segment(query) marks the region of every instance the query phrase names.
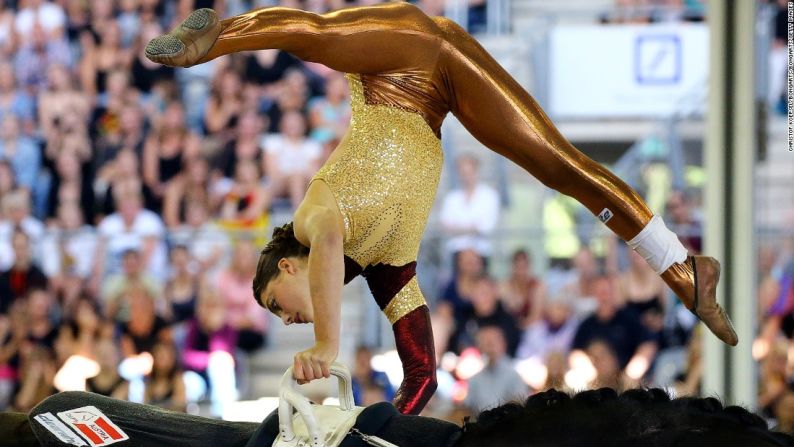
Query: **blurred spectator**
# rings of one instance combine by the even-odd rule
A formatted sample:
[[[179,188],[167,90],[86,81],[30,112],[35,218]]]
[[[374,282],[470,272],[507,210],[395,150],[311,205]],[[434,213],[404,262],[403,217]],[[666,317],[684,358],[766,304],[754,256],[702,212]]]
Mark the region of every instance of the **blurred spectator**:
[[[287,52],[275,49],[268,49],[249,53],[245,56],[244,69],[245,81],[260,86],[264,86],[263,93],[272,95],[272,89],[273,85],[284,77],[285,72],[289,69],[294,67],[299,69],[302,65],[301,61]]]
[[[777,339],[772,345],[768,353],[761,363],[760,372],[758,406],[763,413],[768,416],[772,416],[777,402],[789,388],[789,378],[790,380],[788,355],[789,343],[786,339]]]
[[[66,23],[66,16],[64,10],[59,4],[46,0],[26,0],[20,3],[21,7],[17,13],[15,20],[15,30],[21,42],[29,39],[35,34],[37,26],[40,26],[48,39],[62,39]]]
[[[265,173],[268,180],[268,189],[272,198],[288,197],[293,210],[297,208],[304,196],[310,179],[319,168],[319,160],[323,148],[316,142],[306,138],[306,120],[302,114],[296,111],[288,111],[282,116],[280,124],[280,133],[266,136],[263,141],[265,156]]]
[[[545,297],[545,283],[532,272],[532,260],[528,251],[522,248],[513,253],[511,260],[511,267],[510,274],[502,283],[500,287],[500,294],[506,310],[515,318],[521,328],[525,328],[529,325],[540,320],[543,316]]]
[[[100,240],[95,258],[94,275],[94,287],[98,287],[100,281],[108,275],[117,273],[121,271],[121,260],[123,253],[130,249],[140,251],[143,270],[162,282],[166,271],[167,257],[164,239],[165,233],[165,228],[161,219],[157,214],[142,208],[142,196],[134,192],[127,192],[118,195],[117,204],[118,211],[104,218],[97,227]]]
[[[0,160],[0,197],[3,197],[12,192],[16,187],[16,182],[14,174],[13,169],[8,161],[4,160]],[[3,216],[2,209],[0,209],[0,219]]]
[[[148,23],[141,27],[135,46],[133,53],[134,56],[131,67],[132,84],[135,88],[143,93],[148,94],[152,93],[158,83],[173,82],[175,78],[175,68],[152,62],[145,55],[144,49],[146,44],[152,39],[164,33],[163,28],[157,23]],[[123,19],[120,16],[119,23],[123,23]],[[123,3],[130,3],[130,1],[122,2]],[[134,16],[136,20],[138,16]]]
[[[6,313],[11,305],[17,300],[26,297],[31,290],[47,287],[47,279],[38,266],[32,262],[30,239],[23,230],[15,229],[11,236],[11,245],[13,252],[13,264],[6,270],[0,272],[0,314]]]
[[[99,362],[103,361],[102,356],[95,352],[98,343],[102,340],[104,335],[112,334],[110,328],[100,316],[98,308],[93,300],[86,296],[80,296],[76,303],[66,308],[59,329],[57,341],[57,348],[59,360],[64,360],[73,355],[78,355],[91,358],[96,357]],[[118,364],[118,358],[112,359]]]
[[[18,120],[20,127],[16,132],[30,135],[34,133],[35,127],[35,101],[24,90],[17,87],[17,83],[16,76],[13,65],[8,61],[11,59],[4,59],[0,64],[0,119],[4,119],[7,116],[15,116]]]
[[[670,195],[666,204],[666,208],[670,221],[671,226],[678,235],[682,243],[692,255],[701,253],[702,247],[702,224],[693,211],[691,200],[684,191],[673,191]]]
[[[335,72],[328,77],[325,87],[325,96],[312,98],[308,103],[309,117],[309,122],[311,129],[310,138],[321,144],[337,139],[341,139],[347,130],[351,116],[351,108],[349,100],[348,82],[344,74]]]
[[[774,414],[777,424],[774,430],[794,435],[794,390],[787,389],[777,402],[776,401]]]
[[[573,350],[582,350],[587,349],[591,342],[598,339],[603,340],[616,355],[620,369],[625,370],[630,379],[639,380],[646,373],[656,353],[657,346],[652,337],[638,320],[635,314],[620,307],[618,300],[613,288],[612,279],[607,276],[599,276],[593,284],[593,291],[598,304],[595,312],[581,323],[574,338],[572,346]]]
[[[52,350],[39,346],[34,345],[25,351],[21,358],[19,374],[20,380],[18,391],[14,398],[13,411],[28,412],[43,399],[57,392],[54,386],[54,378],[57,368]]]
[[[129,49],[122,47],[121,37],[121,31],[118,24],[115,20],[110,20],[100,31],[100,37],[98,45],[87,48],[81,60],[80,72],[83,90],[92,96],[107,91],[108,74],[119,69],[128,72],[131,66],[133,55]]]
[[[144,403],[175,411],[185,411],[186,405],[185,389],[182,369],[180,365],[176,348],[172,343],[159,342],[154,345],[152,350],[153,364],[151,372],[145,377],[145,386]]]
[[[564,297],[556,297],[548,300],[544,309],[543,318],[531,324],[524,329],[521,340],[517,350],[516,357],[522,359],[532,358],[545,359],[552,353],[561,353],[567,356],[570,349],[580,321],[573,316],[569,301]]]
[[[200,141],[197,135],[193,134],[186,126],[184,111],[181,103],[174,101],[168,104],[162,117],[147,138],[144,148],[143,157],[143,175],[144,181],[158,202],[161,203],[166,190],[171,182],[179,175],[187,161],[198,155]],[[154,211],[160,211],[160,206]]]
[[[0,123],[0,159],[8,160],[13,168],[17,185],[24,188],[33,193],[41,168],[41,149],[34,139],[20,133],[22,127],[18,118],[12,114],[6,114]]]
[[[677,380],[673,386],[677,396],[695,396],[699,395],[703,373],[702,340],[701,336],[702,330],[702,325],[698,331],[697,327],[693,332],[693,336],[690,338],[687,351],[686,368],[683,374]]]
[[[46,218],[57,218],[58,207],[67,204],[73,204],[77,206],[80,213],[80,220],[89,224],[93,224],[95,216],[95,198],[93,188],[93,175],[90,162],[82,162],[73,151],[60,151],[54,160],[54,170],[51,174],[51,181],[49,190],[47,194],[47,201]]]
[[[187,246],[192,258],[198,262],[200,272],[205,275],[205,279],[214,282],[220,269],[228,263],[231,244],[228,236],[220,227],[213,222],[208,220],[208,210],[206,204],[200,201],[190,201],[185,205],[186,223],[171,232],[172,243],[181,244]]]
[[[187,247],[182,245],[176,245],[171,248],[170,255],[170,259],[171,275],[165,286],[165,299],[167,307],[167,315],[172,323],[181,323],[190,320],[194,317],[196,309],[196,303],[199,292],[199,278],[190,268],[191,259]]]
[[[356,349],[353,369],[351,373],[352,379],[352,386],[354,402],[360,406],[373,404],[382,401],[391,401],[394,396],[394,390],[386,374],[381,371],[375,371],[372,367],[372,352],[367,346],[360,346]],[[373,399],[382,397],[381,401]]]
[[[589,247],[581,247],[572,260],[573,274],[569,283],[564,286],[562,293],[573,298],[572,304],[574,312],[577,317],[583,318],[595,310],[597,304],[594,298],[594,288],[595,284],[599,278],[599,264]]]
[[[224,303],[226,310],[226,323],[238,332],[237,346],[247,352],[251,352],[265,345],[267,323],[266,316],[252,296],[251,287],[255,272],[257,253],[252,242],[247,239],[238,239],[235,244],[230,265],[218,275],[215,288]]]
[[[473,312],[471,298],[478,278],[485,273],[485,267],[482,259],[474,250],[463,250],[455,256],[453,277],[442,290],[439,301],[436,306],[435,312],[441,320],[448,320],[455,332],[460,330]],[[454,344],[455,339],[451,339],[449,344]]]
[[[248,110],[241,114],[235,128],[234,138],[229,141],[214,160],[213,167],[222,177],[233,178],[236,166],[242,163],[253,163],[264,169],[264,148],[261,135],[265,126],[262,118],[255,110]]]
[[[507,346],[502,329],[498,326],[483,325],[477,332],[476,336],[478,349],[486,357],[487,362],[484,368],[469,380],[465,404],[475,413],[497,406],[510,400],[516,399],[522,401],[526,398],[528,389],[525,383],[514,369],[506,352]]]
[[[32,288],[28,290],[26,301],[26,312],[25,316],[28,329],[26,342],[38,347],[44,347],[49,351],[54,353],[56,340],[58,336],[59,329],[55,322],[51,316],[52,308],[54,304],[52,295],[46,290],[42,288]]]
[[[204,120],[204,126],[207,134],[215,137],[222,146],[233,137],[233,132],[243,108],[244,102],[241,77],[233,70],[228,68],[218,72],[213,80],[213,84],[209,100],[205,109]]]
[[[94,350],[96,359],[100,367],[99,375],[86,379],[86,391],[95,393],[116,399],[127,400],[129,397],[129,382],[119,375],[117,369],[120,359],[120,355],[117,347],[112,339],[104,338],[96,342]]]
[[[71,54],[67,42],[63,39],[49,39],[39,23],[35,21],[29,38],[20,39],[20,49],[17,53],[15,59],[16,74],[19,85],[30,93],[36,95],[47,88],[47,74],[50,66],[58,64],[71,67]]]
[[[16,37],[14,27],[14,17],[15,13],[7,7],[6,3],[2,2],[0,5],[0,56],[4,59],[8,59],[12,54],[16,45]]]
[[[188,323],[188,330],[182,357],[185,368],[198,374],[202,377],[209,388],[209,394],[213,407],[213,415],[220,417],[223,413],[223,409],[225,404],[236,399],[235,371],[235,363],[233,357],[236,349],[237,335],[236,331],[226,323],[224,304],[211,288],[205,287],[202,291],[197,304],[195,315]]]
[[[593,381],[589,385],[590,388],[595,389],[606,387],[612,388],[619,392],[624,389],[624,384],[622,379],[620,363],[612,346],[602,339],[594,339],[587,345],[586,352],[595,370],[596,375]]]
[[[154,357],[153,348],[160,342],[171,343],[172,339],[171,329],[167,321],[155,313],[155,300],[146,288],[140,287],[131,287],[125,293],[125,297],[130,307],[130,314],[136,317],[120,325],[121,341],[121,352],[126,359],[145,352],[151,353]]]
[[[83,282],[89,279],[92,271],[93,263],[93,256],[96,250],[97,241],[93,228],[84,223],[79,204],[74,201],[62,202],[58,209],[57,220],[48,229],[42,241],[42,251],[48,254],[42,258],[42,269],[49,279],[56,293],[64,291],[61,289],[81,290]]]
[[[87,125],[91,110],[90,98],[77,89],[72,74],[66,66],[59,64],[54,64],[48,68],[47,77],[47,89],[41,92],[38,98],[38,116],[41,132],[48,143],[48,157],[54,159],[57,155],[56,150],[67,149],[79,151],[77,155],[84,161],[90,157],[90,144],[76,141],[74,143],[61,141],[66,137],[87,139]]]
[[[173,230],[187,223],[187,210],[191,203],[198,203],[205,207],[212,207],[212,203],[218,203],[219,199],[215,191],[217,187],[210,177],[208,162],[200,156],[187,161],[183,171],[176,177],[169,181],[165,189],[163,205],[163,218],[169,229]]]
[[[12,312],[8,315],[0,312],[0,408],[9,408],[19,379],[18,372],[18,362],[20,349],[24,341],[26,334],[25,320],[20,318],[15,318],[19,312]],[[15,308],[22,308],[18,304]]]
[[[447,193],[443,199],[440,216],[441,226],[450,237],[445,248],[451,253],[456,253],[465,249],[472,249],[485,258],[491,255],[492,248],[489,238],[495,229],[499,217],[500,209],[499,196],[495,189],[481,181],[479,177],[480,161],[472,155],[461,155],[457,161],[458,175],[461,183],[458,189],[454,189]]]
[[[452,345],[456,353],[462,351],[465,347],[474,345],[477,332],[482,326],[497,326],[501,329],[506,345],[506,352],[510,357],[514,357],[520,337],[520,331],[514,318],[508,313],[504,309],[499,298],[497,286],[492,278],[485,274],[476,279],[472,292],[471,299],[473,310],[472,315],[458,330],[456,343]]]
[[[95,184],[96,200],[100,204],[98,212],[102,215],[114,214],[117,210],[116,204],[118,196],[135,194],[145,198],[149,197],[148,202],[152,202],[151,195],[141,178],[138,158],[130,148],[119,151],[111,163],[106,164],[98,173]]]
[[[260,174],[258,166],[252,163],[239,163],[236,168],[234,183],[224,199],[220,212],[220,217],[230,229],[249,231],[261,234],[267,222],[267,210],[270,203],[270,196],[268,190],[260,183]]]
[[[659,343],[664,322],[665,306],[665,286],[661,278],[638,253],[633,250],[629,250],[630,267],[628,271],[621,273],[619,279],[623,301],[626,309],[636,314],[642,324],[655,338]]]
[[[160,283],[150,275],[143,271],[140,252],[134,249],[129,249],[122,254],[122,272],[111,276],[103,283],[101,293],[106,317],[114,321],[125,322],[131,320],[131,310],[127,295],[130,290],[136,288],[144,288],[150,297],[159,297],[161,290]]]
[[[129,118],[140,118],[140,115],[131,115],[123,116],[125,109],[140,107],[141,98],[136,89],[130,87],[130,76],[127,71],[119,70],[113,70],[108,73],[106,82],[107,88],[105,92],[97,96],[91,116],[90,134],[94,142],[94,159],[97,165],[97,169],[101,169],[108,161],[114,158],[119,151],[126,148],[134,150],[136,155],[141,156],[144,136],[141,131],[142,121]]]

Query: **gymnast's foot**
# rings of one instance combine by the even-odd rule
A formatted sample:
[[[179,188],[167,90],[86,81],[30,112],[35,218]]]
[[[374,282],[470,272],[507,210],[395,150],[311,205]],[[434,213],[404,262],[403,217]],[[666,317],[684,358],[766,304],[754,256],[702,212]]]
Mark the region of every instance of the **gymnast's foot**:
[[[178,26],[169,33],[153,39],[147,44],[145,51],[146,57],[155,62],[174,67],[189,67],[199,62],[210,50],[221,31],[221,26],[216,13],[212,9],[202,8],[193,12]]]
[[[734,346],[738,344],[738,337],[727,314],[716,301],[716,289],[720,274],[720,264],[716,259],[704,256],[689,256],[684,263],[676,263],[662,273],[662,277],[675,293],[686,307],[705,323],[712,333],[725,343]]]

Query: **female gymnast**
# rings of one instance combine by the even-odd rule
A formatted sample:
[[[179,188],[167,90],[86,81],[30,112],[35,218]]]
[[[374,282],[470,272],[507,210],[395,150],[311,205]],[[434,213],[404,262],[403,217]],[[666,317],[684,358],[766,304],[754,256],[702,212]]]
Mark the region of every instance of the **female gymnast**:
[[[234,52],[280,48],[305,61],[317,62],[346,74],[351,87],[352,117],[348,131],[330,158],[314,177],[292,223],[274,231],[274,237],[261,254],[254,283],[255,298],[287,324],[314,322],[315,346],[294,356],[294,377],[302,382],[329,376],[329,366],[338,354],[342,285],[361,273],[392,325],[405,376],[394,403],[402,413],[417,414],[435,390],[435,359],[428,310],[414,274],[420,240],[434,199],[442,165],[440,126],[449,111],[484,145],[518,164],[546,185],[579,200],[606,225],[642,255],[685,304],[723,341],[734,346],[738,341],[729,319],[715,299],[720,266],[713,257],[689,256],[677,238],[630,187],[605,168],[583,155],[561,135],[535,101],[468,33],[448,18],[428,16],[410,3],[398,2],[335,11],[321,15],[284,7],[266,7],[220,21],[210,9],[198,9],[170,33],[151,40],[145,51],[150,60],[172,66],[188,67]]]

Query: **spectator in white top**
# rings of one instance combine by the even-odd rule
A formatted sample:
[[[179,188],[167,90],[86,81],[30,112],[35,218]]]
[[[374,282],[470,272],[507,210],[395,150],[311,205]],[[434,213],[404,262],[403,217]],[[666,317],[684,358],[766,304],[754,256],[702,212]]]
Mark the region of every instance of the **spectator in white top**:
[[[291,111],[284,114],[281,120],[280,127],[281,133],[265,136],[262,144],[265,154],[265,173],[269,183],[270,198],[288,197],[293,208],[297,208],[304,196],[309,180],[319,167],[319,162],[322,150],[320,144],[306,137],[306,121],[303,115],[296,111]]]
[[[499,197],[497,191],[479,180],[479,160],[471,155],[463,155],[457,160],[458,173],[461,183],[460,188],[452,190],[444,197],[440,216],[442,228],[449,237],[446,248],[451,253],[456,253],[466,249],[472,249],[485,258],[490,256],[492,248],[489,239],[496,226],[500,211]]]
[[[34,27],[38,23],[47,34],[48,38],[53,39],[58,39],[63,37],[63,33],[66,22],[66,16],[62,7],[55,3],[43,0],[27,0],[22,3],[22,8],[17,14],[15,20],[15,30],[19,38],[23,41],[30,37]]]
[[[96,293],[102,279],[108,275],[120,273],[122,265],[122,257],[125,252],[132,249],[141,253],[141,262],[145,271],[158,280],[163,281],[167,272],[167,253],[164,240],[165,232],[165,226],[162,220],[157,214],[143,208],[141,194],[136,191],[125,191],[116,197],[118,211],[105,217],[98,226],[98,235],[100,239],[95,257],[94,274],[91,283],[91,287]]]
[[[44,233],[44,224],[30,214],[30,196],[28,192],[19,188],[12,192],[5,194],[0,202],[0,269],[9,269],[14,262],[14,257],[11,242],[15,227],[19,227],[27,235],[31,242],[33,259],[37,262],[41,259],[40,241]]]
[[[96,237],[93,227],[84,224],[82,213],[78,201],[60,202],[57,211],[57,219],[47,232],[42,241],[43,252],[48,254],[42,258],[41,267],[57,291],[64,289],[73,290],[70,286],[76,280],[78,292],[82,286],[82,281],[90,278],[93,265],[93,255],[96,249]]]

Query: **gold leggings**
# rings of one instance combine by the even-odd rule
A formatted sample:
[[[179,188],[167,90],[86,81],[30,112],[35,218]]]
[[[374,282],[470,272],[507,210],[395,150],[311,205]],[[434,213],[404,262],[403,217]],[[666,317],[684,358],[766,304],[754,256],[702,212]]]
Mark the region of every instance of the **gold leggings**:
[[[549,187],[576,199],[605,221],[607,226],[624,240],[633,239],[651,219],[652,214],[638,194],[611,172],[580,152],[564,138],[535,101],[471,36],[453,22],[441,17],[429,17],[409,3],[387,3],[375,6],[350,8],[321,15],[283,7],[262,8],[222,21],[222,33],[202,62],[233,52],[266,49],[285,50],[306,61],[318,62],[338,71],[362,74],[362,81],[369,84],[368,102],[380,102],[420,113],[434,130],[438,129],[447,111],[451,111],[478,140],[492,150],[512,160]]]

